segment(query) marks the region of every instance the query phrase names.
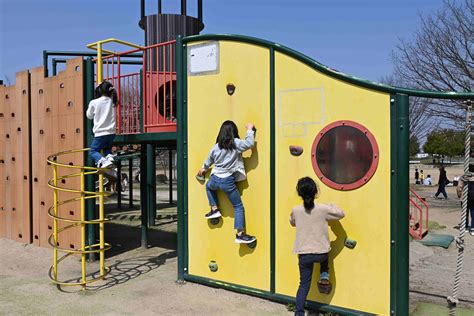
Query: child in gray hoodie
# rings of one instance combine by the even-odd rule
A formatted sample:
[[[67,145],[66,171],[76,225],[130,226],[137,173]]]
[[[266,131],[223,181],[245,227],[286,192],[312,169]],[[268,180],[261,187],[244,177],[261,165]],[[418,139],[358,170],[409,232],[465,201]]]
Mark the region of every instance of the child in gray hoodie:
[[[252,123],[246,124],[247,132],[244,140],[240,139],[237,126],[233,121],[225,121],[221,126],[215,145],[211,149],[208,157],[201,168],[198,172],[198,176],[202,177],[210,167],[214,164],[210,178],[206,185],[206,190],[211,210],[204,216],[209,219],[214,218],[218,218],[222,216],[218,207],[217,190],[221,190],[226,194],[233,206],[234,210],[234,227],[237,231],[235,243],[250,243],[255,242],[256,238],[245,233],[245,226],[244,207],[235,182],[246,180],[246,173],[242,157],[242,153],[254,146],[255,129]]]

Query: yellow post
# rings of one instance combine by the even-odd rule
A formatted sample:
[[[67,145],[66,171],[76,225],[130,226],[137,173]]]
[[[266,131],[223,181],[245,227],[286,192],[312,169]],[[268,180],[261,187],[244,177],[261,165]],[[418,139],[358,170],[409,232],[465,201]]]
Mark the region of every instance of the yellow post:
[[[86,221],[85,214],[85,180],[84,169],[81,168],[80,177],[81,202],[81,222],[82,220],[81,227],[81,248],[83,252],[81,253],[82,275],[82,282],[85,282],[82,286],[84,291],[86,288],[86,255],[84,252],[86,249],[86,227],[84,223],[85,219]]]
[[[99,172],[99,220],[101,221],[99,225],[99,245],[101,250],[100,253],[100,275],[103,276],[105,275],[105,266],[104,262],[105,256],[104,250],[103,250],[105,246],[104,237],[104,222],[103,224],[104,216],[104,185],[103,174]]]
[[[53,272],[54,278],[57,282],[58,273],[57,268],[58,252],[56,246],[57,248],[58,240],[58,227],[57,220],[55,217],[53,220],[53,240],[54,244],[53,251]],[[58,191],[57,189],[53,189],[53,205],[54,215],[57,216],[58,214]],[[54,186],[57,186],[57,166],[53,164],[53,182]]]
[[[102,44],[103,43],[99,42],[97,44],[97,84],[99,84],[102,82],[103,78],[103,69],[102,50]]]

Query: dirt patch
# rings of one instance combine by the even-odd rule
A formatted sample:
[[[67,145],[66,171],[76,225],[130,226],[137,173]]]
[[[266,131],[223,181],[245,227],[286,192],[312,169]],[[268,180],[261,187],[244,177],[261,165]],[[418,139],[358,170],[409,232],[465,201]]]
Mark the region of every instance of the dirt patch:
[[[38,314],[125,315],[129,314],[152,315],[160,314],[169,315],[291,315],[284,305],[240,294],[191,283],[179,286],[176,282],[177,260],[175,251],[156,247],[145,250],[139,248],[118,255],[107,260],[107,264],[113,269],[106,281],[94,284],[88,292],[79,291],[75,288],[65,288],[62,292],[50,283],[47,274],[52,258],[52,250],[28,245],[23,245],[7,239],[0,239],[1,266],[0,277],[0,298],[1,314]],[[65,262],[62,271],[68,271],[67,278],[80,275],[80,266],[77,257]],[[97,264],[90,266],[90,271],[97,269]]]

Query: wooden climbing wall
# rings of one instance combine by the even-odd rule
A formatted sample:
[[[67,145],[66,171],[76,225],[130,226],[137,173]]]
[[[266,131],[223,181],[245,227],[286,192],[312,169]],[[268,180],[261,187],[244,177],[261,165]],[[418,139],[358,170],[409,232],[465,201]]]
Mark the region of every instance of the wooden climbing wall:
[[[16,74],[16,85],[7,87],[0,85],[0,180],[0,237],[6,237],[21,242],[27,243],[31,242],[31,223],[32,219],[30,205],[30,143],[29,138],[30,104],[29,71],[24,71]]]
[[[48,209],[53,205],[53,190],[48,187],[48,182],[53,176],[53,168],[47,162],[47,157],[58,152],[84,148],[84,133],[83,64],[82,58],[68,60],[65,70],[52,77],[44,78],[44,69],[40,67],[18,73],[16,79],[16,85],[7,87],[0,85],[0,236],[26,243],[32,242],[39,246],[49,246],[48,240],[53,228],[53,221],[48,215]],[[59,244],[60,248],[75,249],[80,247],[80,231],[78,226],[60,233]],[[80,219],[80,202],[72,202],[59,207],[59,216],[69,219]],[[84,165],[84,155],[80,154],[61,156],[59,162],[71,165]],[[79,178],[62,180],[59,185],[66,188],[80,189]],[[59,201],[77,198],[79,194],[60,192]],[[59,176],[80,171],[76,169],[59,168]]]
[[[32,128],[33,156],[38,158],[33,160],[32,170],[33,178],[33,241],[38,246],[49,246],[48,239],[52,232],[52,220],[48,215],[48,211],[53,203],[53,190],[48,187],[48,182],[53,176],[53,168],[47,162],[48,156],[61,151],[84,148],[83,119],[83,63],[82,58],[68,60],[65,71],[59,72],[57,76],[44,78],[42,67],[33,69],[31,74],[32,90]],[[59,234],[59,244],[60,248],[74,249],[80,247],[80,230],[75,227]],[[80,202],[72,202],[59,207],[59,216],[68,219],[80,219]],[[59,162],[71,165],[83,165],[84,161],[82,154],[60,156]],[[61,187],[79,189],[80,185],[79,178],[66,179],[58,183]],[[76,193],[59,192],[59,201],[63,201],[77,197]],[[59,176],[79,172],[77,169],[65,168],[58,168]]]

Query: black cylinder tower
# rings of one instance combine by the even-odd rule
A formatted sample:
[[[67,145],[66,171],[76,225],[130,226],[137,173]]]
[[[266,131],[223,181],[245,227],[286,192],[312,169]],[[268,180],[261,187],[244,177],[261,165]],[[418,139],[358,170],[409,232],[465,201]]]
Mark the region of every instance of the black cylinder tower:
[[[162,1],[158,0],[158,14],[145,15],[145,0],[140,0],[141,18],[138,25],[145,31],[145,46],[156,44],[173,40],[179,35],[187,36],[192,35],[197,35],[204,27],[202,15],[202,0],[197,0],[198,12],[198,17],[188,16],[186,8],[187,0],[181,0],[181,14],[162,14]]]

